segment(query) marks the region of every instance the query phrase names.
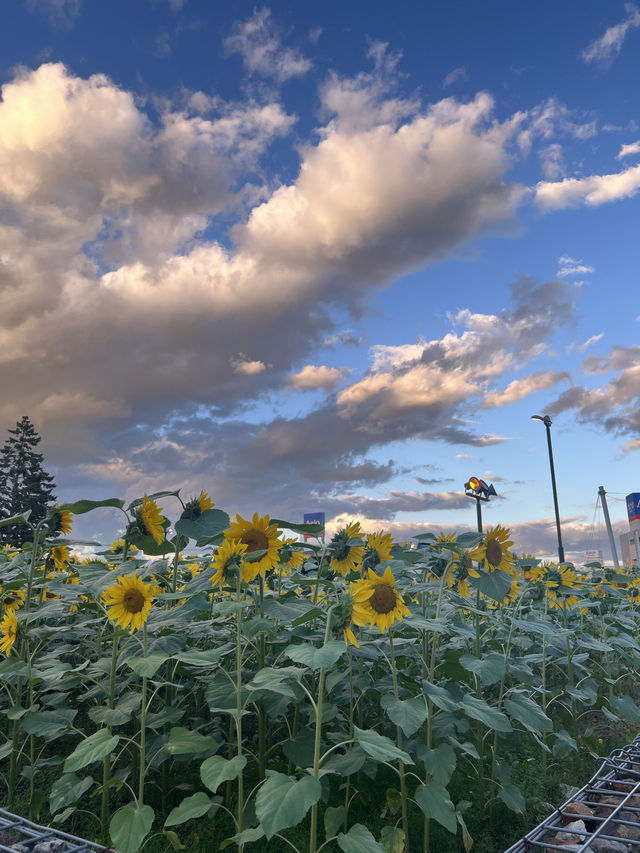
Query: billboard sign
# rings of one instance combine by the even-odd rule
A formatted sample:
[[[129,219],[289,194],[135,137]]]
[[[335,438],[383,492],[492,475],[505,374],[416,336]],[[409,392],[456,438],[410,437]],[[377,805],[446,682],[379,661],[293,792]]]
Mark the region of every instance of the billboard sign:
[[[626,496],[626,500],[628,516],[630,522],[637,519],[640,519],[640,493],[632,493]]]
[[[323,543],[324,541],[325,512],[316,512],[314,513],[305,513],[303,516],[303,524],[320,524],[323,529],[322,533],[318,537]],[[307,539],[315,538],[317,537],[304,534],[304,538]]]

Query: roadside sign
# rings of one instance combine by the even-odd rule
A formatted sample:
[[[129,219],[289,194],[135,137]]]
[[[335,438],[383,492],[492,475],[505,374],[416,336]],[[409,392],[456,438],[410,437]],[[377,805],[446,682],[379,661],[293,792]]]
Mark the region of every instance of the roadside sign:
[[[318,538],[324,543],[324,536],[325,516],[325,512],[317,512],[313,513],[305,513],[303,516],[303,524],[318,524],[322,525],[323,530]],[[316,537],[304,534],[304,539],[316,538]]]
[[[640,518],[640,493],[632,493],[626,496],[626,500],[629,522]]]

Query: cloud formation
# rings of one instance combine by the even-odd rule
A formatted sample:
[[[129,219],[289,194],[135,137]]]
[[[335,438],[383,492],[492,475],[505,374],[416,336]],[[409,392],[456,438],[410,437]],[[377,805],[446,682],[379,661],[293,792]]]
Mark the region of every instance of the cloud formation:
[[[596,63],[605,67],[610,65],[618,55],[628,34],[632,29],[640,27],[640,11],[634,3],[625,3],[626,17],[619,23],[608,28],[605,33],[587,46],[579,56],[587,63]]]
[[[252,75],[258,74],[275,80],[280,83],[292,78],[306,74],[311,69],[311,62],[296,50],[282,46],[278,31],[268,8],[256,9],[249,19],[235,24],[233,33],[225,41],[226,51],[230,54],[239,54],[246,70]]]
[[[593,267],[584,263],[583,261],[575,259],[567,255],[563,255],[558,260],[559,269],[558,270],[557,275],[564,278],[569,276],[590,274],[595,271]]]
[[[333,391],[338,383],[342,380],[346,372],[345,368],[334,368],[323,365],[306,365],[302,370],[287,377],[287,382],[296,390],[304,391],[311,390],[316,390],[321,388],[327,391]]]
[[[445,89],[450,87],[460,80],[464,80],[468,79],[468,74],[465,67],[457,67],[447,74],[443,80],[442,87]]]
[[[70,420],[70,410],[110,411],[114,418],[158,416],[194,402],[224,410],[265,390],[265,376],[276,387],[313,346],[332,332],[327,305],[357,306],[370,288],[434,259],[500,220],[511,217],[522,190],[503,181],[508,164],[503,139],[491,121],[492,100],[483,93],[467,104],[447,99],[402,119],[398,102],[384,98],[380,70],[352,81],[332,77],[324,91],[326,109],[334,111],[317,144],[303,150],[298,179],[277,188],[243,218],[241,205],[253,186],[245,182],[271,141],[290,131],[292,120],[277,103],[214,106],[206,97],[191,98],[188,110],[166,107],[156,125],[128,93],[101,74],[82,80],[58,64],[47,64],[34,71],[24,69],[2,88],[0,111],[0,167],[3,312],[0,330],[3,369],[12,377],[12,395],[6,395],[1,414],[4,423],[26,410],[49,423]],[[203,236],[217,216],[236,214],[231,247]],[[237,370],[239,351],[245,363],[272,365],[271,371]],[[74,407],[54,404],[74,397]],[[57,396],[46,405],[53,384]]]
[[[602,204],[634,196],[640,188],[640,164],[618,173],[599,175],[594,175],[583,178],[567,178],[561,181],[550,182],[544,181],[537,184],[535,190],[535,201],[544,210],[561,209],[583,203],[590,206],[598,206]]]
[[[565,371],[545,370],[547,371],[537,371],[522,379],[514,380],[502,391],[491,392],[486,395],[483,402],[484,408],[492,408],[509,404],[520,400],[533,393],[550,388],[563,381],[570,381],[570,375]]]
[[[618,154],[616,155],[617,159],[621,159],[627,156],[631,156],[640,153],[640,140],[633,143],[622,145],[620,150]]]
[[[582,366],[584,374],[596,376],[608,373],[612,374],[612,378],[600,386],[592,387],[576,385],[561,394],[547,409],[550,415],[573,409],[578,422],[592,423],[615,435],[637,434],[640,430],[640,346],[613,346],[605,357],[592,355],[586,358]]]

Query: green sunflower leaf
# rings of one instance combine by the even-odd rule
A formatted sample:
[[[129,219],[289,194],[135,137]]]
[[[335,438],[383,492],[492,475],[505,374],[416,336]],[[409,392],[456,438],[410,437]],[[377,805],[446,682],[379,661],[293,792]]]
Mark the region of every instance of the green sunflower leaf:
[[[209,809],[213,803],[207,794],[203,792],[198,792],[183,799],[179,806],[173,808],[166,820],[164,826],[167,827],[179,825],[191,819],[202,817]]]
[[[299,780],[293,779],[286,775],[279,773],[273,773],[266,780],[260,788],[256,797],[256,814],[268,840],[283,829],[294,826],[301,822],[309,810],[320,799],[322,788],[320,781],[312,776],[304,776]]]
[[[98,731],[86,738],[78,744],[74,751],[66,758],[64,765],[64,773],[73,772],[103,758],[113,751],[119,742],[120,739],[118,735],[112,735],[107,728]]]
[[[168,660],[170,656],[159,652],[153,652],[144,657],[140,656],[129,658],[126,663],[135,673],[141,676],[153,677],[159,668]]]
[[[182,727],[175,727],[170,730],[168,743],[165,748],[172,755],[183,755],[200,753],[214,749],[218,749],[220,744],[215,738],[203,735],[196,731],[192,731]]]
[[[416,791],[415,798],[425,817],[436,820],[450,832],[456,835],[457,829],[457,821],[454,807],[447,790],[444,786],[432,781],[420,786]]]
[[[381,704],[386,711],[391,721],[401,728],[405,735],[409,737],[417,731],[427,717],[427,709],[425,701],[422,696],[417,696],[407,700],[396,699],[391,695],[387,694],[382,697]]]
[[[110,821],[109,830],[112,843],[120,853],[137,853],[141,847],[152,826],[154,818],[154,811],[150,806],[146,805],[139,809],[129,805],[118,809]]]
[[[370,757],[379,762],[386,762],[399,760],[406,764],[412,765],[414,763],[410,756],[405,752],[401,750],[387,737],[379,734],[373,730],[363,730],[354,725],[354,738],[361,747]]]
[[[508,732],[513,730],[505,714],[487,704],[484,700],[469,695],[465,695],[462,700],[462,707],[467,715],[483,723],[489,728],[497,731]]]
[[[351,827],[347,833],[340,833],[337,838],[338,847],[345,853],[384,853],[383,847],[377,842],[369,830],[361,824],[356,824]]]
[[[57,511],[64,510],[68,511],[75,515],[80,515],[93,510],[93,509],[105,507],[123,509],[125,501],[118,498],[112,498],[99,501],[89,500],[81,500],[71,503],[65,503],[60,505],[55,508]]]
[[[339,640],[332,640],[319,648],[309,643],[305,643],[290,645],[286,648],[284,653],[291,659],[308,667],[312,670],[317,670],[323,667],[328,668],[334,665],[346,650],[344,642]]]
[[[53,814],[61,809],[74,803],[92,786],[94,781],[91,776],[81,779],[73,773],[67,773],[54,781],[49,797],[49,802],[51,814]]]
[[[197,519],[191,520],[186,518],[178,520],[175,524],[175,531],[190,539],[199,540],[215,536],[230,527],[230,520],[228,514],[219,509],[211,508],[203,512]]]
[[[230,759],[226,759],[222,756],[214,755],[204,761],[200,767],[200,776],[204,784],[214,793],[223,782],[235,780],[243,770],[248,759],[243,755]]]

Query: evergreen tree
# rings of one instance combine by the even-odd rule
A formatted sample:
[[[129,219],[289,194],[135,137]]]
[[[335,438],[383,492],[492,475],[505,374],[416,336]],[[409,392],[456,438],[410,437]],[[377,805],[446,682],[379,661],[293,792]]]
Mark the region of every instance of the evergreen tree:
[[[27,415],[16,423],[16,429],[9,429],[9,437],[0,451],[0,520],[31,509],[30,522],[36,524],[45,516],[48,504],[55,500],[55,484],[53,476],[47,473],[42,466],[44,456],[35,450],[41,439]],[[25,525],[10,525],[5,527],[0,527],[0,543],[20,547],[29,537],[29,528]]]

